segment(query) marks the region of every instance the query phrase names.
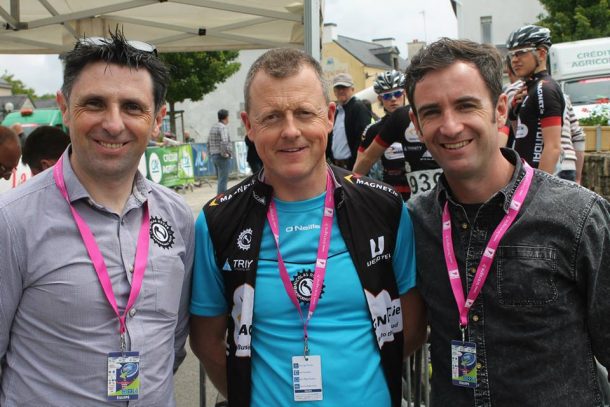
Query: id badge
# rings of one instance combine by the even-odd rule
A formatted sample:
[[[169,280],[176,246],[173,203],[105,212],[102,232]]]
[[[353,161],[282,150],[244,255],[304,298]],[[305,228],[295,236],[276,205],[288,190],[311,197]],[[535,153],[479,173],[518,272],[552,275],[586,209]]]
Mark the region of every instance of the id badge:
[[[296,356],[292,357],[292,365],[293,387],[294,401],[312,401],[323,400],[323,395],[321,371],[321,356],[313,355],[315,356],[308,356],[306,361],[305,356]]]
[[[108,380],[107,401],[120,401],[137,400],[139,395],[140,385],[139,373],[140,367],[140,359],[139,352],[133,352],[112,352],[108,354]]]
[[[452,381],[453,385],[472,388],[477,388],[477,368],[476,345],[474,342],[468,342],[456,340],[451,340],[452,372]]]

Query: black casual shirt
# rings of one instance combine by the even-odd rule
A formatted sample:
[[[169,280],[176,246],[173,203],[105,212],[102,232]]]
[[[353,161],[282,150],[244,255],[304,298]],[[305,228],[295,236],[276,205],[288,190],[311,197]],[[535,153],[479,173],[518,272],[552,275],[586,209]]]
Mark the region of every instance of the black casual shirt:
[[[465,296],[470,288],[485,247],[496,227],[507,211],[514,192],[525,174],[519,157],[513,150],[503,149],[503,155],[516,166],[511,182],[480,206],[472,221],[467,217],[464,208],[452,198],[443,176],[435,190],[412,199],[409,204],[416,238],[417,262],[417,285],[426,303],[431,331],[432,392],[430,405],[459,407],[488,406],[602,406],[593,356],[606,366],[610,366],[610,204],[595,193],[536,169],[530,189],[517,217],[501,240],[488,276],[468,315],[466,339],[477,344],[478,387],[474,389],[454,386],[451,380],[451,340],[461,340],[458,309],[453,295],[443,254],[441,213],[445,202],[449,202],[454,248]]]

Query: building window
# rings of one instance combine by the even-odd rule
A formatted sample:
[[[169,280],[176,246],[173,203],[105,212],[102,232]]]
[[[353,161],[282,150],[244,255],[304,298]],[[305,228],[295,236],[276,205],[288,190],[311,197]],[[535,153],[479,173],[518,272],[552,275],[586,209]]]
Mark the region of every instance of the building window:
[[[482,16],[484,17],[480,17],[481,31],[481,42],[491,44],[492,42],[492,17],[490,16]]]

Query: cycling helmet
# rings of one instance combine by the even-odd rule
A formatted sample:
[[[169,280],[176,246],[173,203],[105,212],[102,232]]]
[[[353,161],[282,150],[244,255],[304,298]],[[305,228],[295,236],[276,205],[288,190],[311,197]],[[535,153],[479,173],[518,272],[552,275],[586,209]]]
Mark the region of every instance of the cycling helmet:
[[[405,78],[404,74],[395,70],[387,71],[383,73],[378,74],[373,86],[375,93],[379,94],[395,89],[400,88],[404,88],[405,84]]]
[[[551,47],[552,44],[550,30],[544,27],[533,25],[527,25],[517,29],[511,33],[507,41],[506,45],[508,49],[511,49],[524,46],[536,47],[541,46]]]

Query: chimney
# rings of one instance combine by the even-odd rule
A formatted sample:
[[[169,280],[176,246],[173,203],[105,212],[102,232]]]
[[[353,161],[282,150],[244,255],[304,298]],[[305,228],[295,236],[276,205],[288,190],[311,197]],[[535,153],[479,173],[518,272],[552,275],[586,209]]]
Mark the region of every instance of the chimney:
[[[395,38],[391,37],[387,37],[389,38],[383,38],[373,39],[372,42],[380,45],[383,47],[395,47]]]
[[[409,60],[422,48],[426,45],[426,43],[422,41],[417,41],[419,40],[415,39],[411,42],[407,42],[407,52]]]
[[[325,23],[323,26],[322,43],[329,43],[337,40],[337,31],[336,33],[337,24],[333,23]]]

